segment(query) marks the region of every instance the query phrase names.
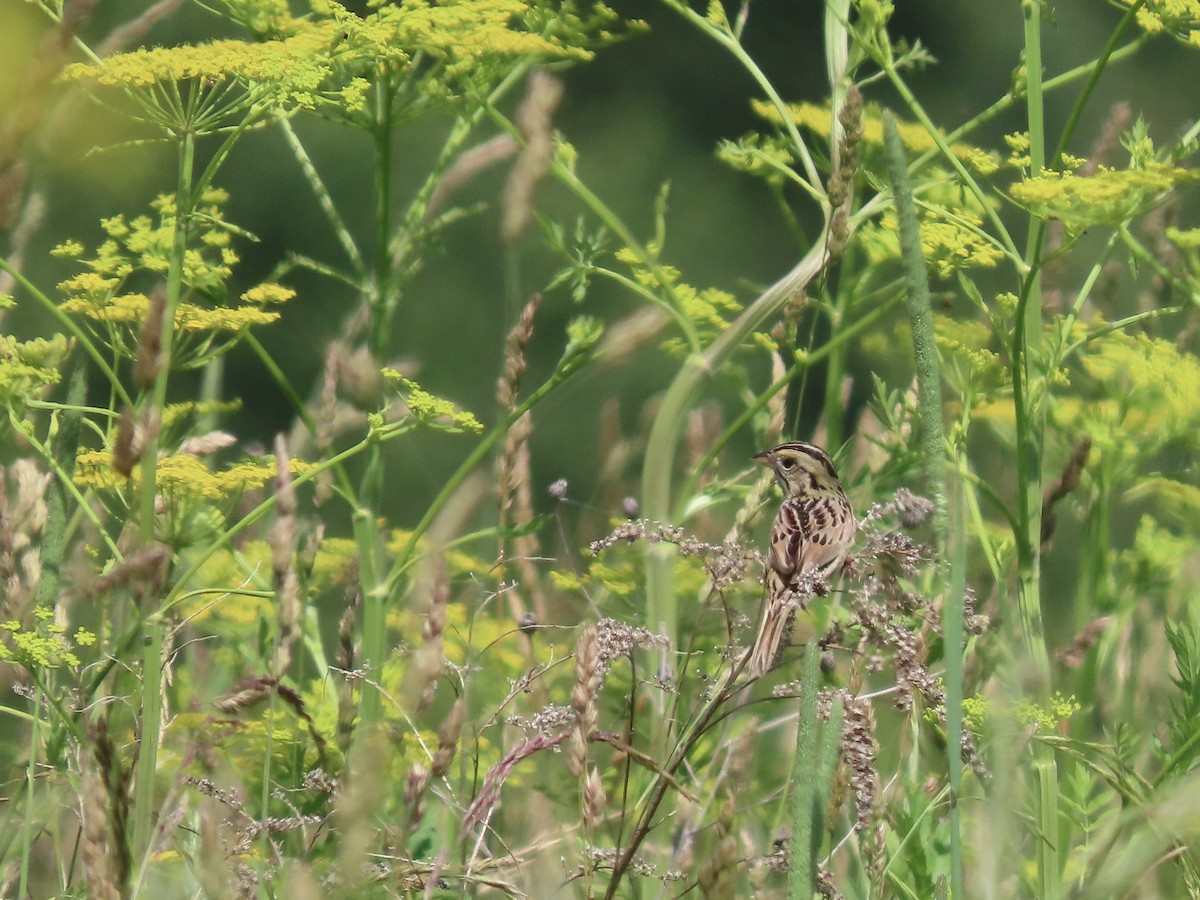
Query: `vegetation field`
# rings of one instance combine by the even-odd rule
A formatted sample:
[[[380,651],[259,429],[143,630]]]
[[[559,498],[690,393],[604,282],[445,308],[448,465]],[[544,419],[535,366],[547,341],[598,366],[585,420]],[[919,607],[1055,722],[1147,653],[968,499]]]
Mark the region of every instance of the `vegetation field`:
[[[251,897],[1172,898],[1200,896],[1200,312],[1200,230],[1195,212],[1200,5],[1193,0],[976,4],[648,0],[604,5],[583,0],[0,0],[0,897]],[[752,455],[795,440],[823,447],[858,524],[843,567],[802,566],[784,649],[768,672],[748,661],[763,616],[764,573],[830,539],[816,518],[771,542],[780,488]]]

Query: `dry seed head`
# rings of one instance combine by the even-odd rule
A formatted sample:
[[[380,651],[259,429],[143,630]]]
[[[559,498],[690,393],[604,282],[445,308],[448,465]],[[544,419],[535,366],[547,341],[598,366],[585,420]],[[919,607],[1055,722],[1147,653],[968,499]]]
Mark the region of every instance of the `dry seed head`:
[[[434,756],[431,766],[431,776],[436,779],[445,777],[455,756],[465,714],[465,702],[460,698],[453,706],[439,729],[439,744]]]
[[[112,460],[112,466],[123,478],[129,478],[140,457],[141,447],[135,447],[135,429],[132,409],[128,406],[124,406],[121,414],[113,447]]]
[[[839,167],[849,172],[851,178],[858,166],[858,148],[863,136],[863,100],[862,93],[856,85],[851,85],[847,91],[846,97],[838,117],[843,130],[843,135],[839,143],[840,153]]]
[[[526,739],[515,745],[488,771],[484,778],[482,787],[464,816],[461,832],[464,836],[469,834],[492,813],[499,801],[500,790],[518,762],[528,758],[539,751],[559,746],[568,736],[568,732],[562,732],[556,735],[538,734]]]
[[[716,845],[702,866],[697,882],[702,894],[706,898],[727,898],[735,895],[735,883],[738,852],[737,842],[733,827],[734,811],[734,802],[731,796],[722,806],[715,829]]]
[[[227,432],[216,430],[204,434],[188,438],[181,443],[179,453],[199,457],[208,456],[233,445],[238,441],[235,436]]]
[[[424,642],[412,654],[407,677],[411,680],[411,689],[418,698],[417,712],[424,711],[433,698],[437,680],[445,663],[444,645],[442,636],[446,619],[446,609],[449,593],[449,582],[443,559],[438,559],[434,569],[432,590],[428,614],[423,627]]]
[[[892,501],[902,524],[907,528],[915,528],[921,525],[935,509],[935,505],[931,500],[913,493],[906,488],[901,488],[896,491]]]
[[[145,390],[152,388],[156,381],[163,362],[162,357],[162,340],[167,298],[165,288],[161,287],[151,293],[149,306],[140,337],[134,374],[134,382],[140,389]]]
[[[17,459],[7,471],[0,466],[0,604],[8,617],[20,617],[32,601],[41,578],[41,536],[48,515],[44,497],[49,481],[49,474],[40,473],[32,459]],[[10,503],[9,490],[11,485],[14,494]]]
[[[576,778],[581,778],[586,770],[588,741],[597,724],[596,695],[600,686],[601,676],[597,626],[593,623],[587,623],[583,628],[577,641],[575,653],[575,679],[572,692],[572,706],[576,714],[576,727],[571,735],[568,756],[568,768]]]
[[[374,411],[382,405],[383,395],[383,385],[382,366],[366,346],[360,346],[357,350],[340,360],[339,372],[342,387],[346,395],[359,410]]]
[[[536,71],[530,77],[525,97],[515,116],[515,121],[525,141],[525,146],[512,169],[504,189],[501,231],[501,237],[507,243],[512,243],[521,237],[532,219],[532,198],[535,187],[548,170],[554,149],[552,118],[563,93],[562,83],[558,79],[544,71]]]
[[[583,823],[586,830],[594,833],[603,823],[606,795],[598,769],[593,766],[589,770],[583,786],[582,799],[582,809]]]
[[[543,296],[539,293],[534,293],[525,305],[517,322],[509,332],[505,344],[503,370],[497,385],[497,401],[503,410],[512,411],[516,406],[521,379],[527,367],[526,348],[534,333],[534,321]]]
[[[428,786],[431,774],[430,769],[415,763],[409,773],[404,794],[404,802],[408,815],[408,821],[410,830],[418,824],[424,818],[425,810],[424,795]]]
[[[155,543],[131,553],[106,573],[79,586],[77,593],[81,599],[92,599],[108,593],[123,585],[129,585],[134,594],[143,595],[160,587],[165,583],[171,557],[171,550],[164,545]]]
[[[857,817],[855,828],[861,834],[867,833],[879,819],[880,781],[876,765],[878,746],[875,736],[876,722],[873,707],[870,701],[862,698],[854,698],[846,701],[842,740],[842,756],[847,767],[850,784],[854,792]]]
[[[299,581],[294,562],[296,538],[296,502],[286,441],[283,435],[278,434],[275,443],[277,473],[275,481],[276,517],[268,539],[272,554],[272,563],[277,601],[279,634],[275,657],[274,672],[281,677],[291,663],[291,647],[299,636],[299,621],[302,614]]]
[[[104,720],[100,720],[92,733],[94,761],[102,779],[108,803],[106,816],[111,837],[110,856],[114,863],[115,877],[118,886],[128,885],[132,869],[132,858],[129,842],[130,834],[130,771],[123,767],[110,737]]]
[[[329,347],[325,356],[318,401],[314,416],[316,423],[315,443],[318,450],[327,449],[332,443],[334,436],[333,423],[337,417],[338,400],[337,393],[338,376],[346,351],[345,345],[340,342],[334,342]]]
[[[108,797],[91,753],[84,753],[81,758],[81,815],[83,823],[81,846],[84,869],[87,877],[88,895],[99,900],[118,900],[120,892],[117,886],[114,861],[112,856],[113,838],[108,819]]]
[[[515,138],[508,134],[501,134],[462,153],[440,179],[430,197],[423,220],[429,222],[441,211],[450,195],[485,169],[515,154],[519,148]]]
[[[339,874],[341,885],[357,885],[365,878],[368,853],[376,835],[373,818],[383,796],[382,779],[390,769],[390,749],[380,733],[376,732],[367,734],[364,740],[356,741],[343,770],[333,802],[335,824],[340,838]]]
[[[246,679],[238,685],[234,692],[214,702],[214,706],[225,715],[232,715],[254,706],[266,699],[273,693],[277,682],[275,678],[267,677]]]
[[[1042,509],[1041,543],[1043,551],[1046,550],[1056,529],[1056,505],[1078,487],[1085,466],[1089,457],[1092,444],[1091,435],[1084,435],[1075,447],[1065,463],[1060,478],[1046,489],[1043,496]]]
[[[1100,167],[1106,163],[1114,152],[1120,149],[1121,137],[1128,127],[1132,118],[1131,105],[1127,102],[1122,102],[1114,105],[1105,121],[1100,136],[1089,150],[1088,159],[1078,171],[1079,176],[1087,176],[1095,174]]]

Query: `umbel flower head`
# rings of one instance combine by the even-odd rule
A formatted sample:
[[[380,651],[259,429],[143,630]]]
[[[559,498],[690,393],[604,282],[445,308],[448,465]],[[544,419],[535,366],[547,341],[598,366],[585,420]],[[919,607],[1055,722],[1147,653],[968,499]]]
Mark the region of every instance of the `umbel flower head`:
[[[217,40],[202,44],[137,50],[65,68],[62,79],[125,89],[144,117],[172,134],[203,134],[277,113],[288,114],[304,108],[353,118],[363,110],[368,91],[375,80],[397,74],[405,76],[406,91],[395,97],[408,115],[427,111],[505,76],[517,59],[587,59],[592,53],[585,45],[591,38],[610,39],[605,27],[616,18],[601,4],[586,20],[572,13],[570,3],[553,12],[534,10],[526,0],[448,0],[435,4],[422,0],[406,0],[400,3],[371,2],[375,10],[363,17],[330,0],[311,0],[311,14],[295,19],[284,5],[269,6],[224,0],[229,14],[260,37],[259,41]]]
[[[173,198],[162,195],[151,204],[156,216],[141,215],[129,221],[121,214],[100,222],[107,237],[89,258],[83,243],[68,240],[54,249],[54,255],[78,260],[84,271],[58,285],[69,298],[59,305],[63,311],[82,317],[87,325],[124,358],[136,357],[138,337],[154,303],[148,293],[166,273],[174,237],[176,212]],[[174,322],[178,337],[173,350],[172,365],[177,368],[195,368],[228,349],[247,328],[276,321],[281,315],[269,307],[293,298],[295,291],[276,284],[263,283],[242,293],[236,302],[227,303],[226,282],[239,258],[231,245],[235,229],[224,220],[221,207],[228,198],[224,190],[206,190],[195,212],[181,275],[186,292],[176,309]]]

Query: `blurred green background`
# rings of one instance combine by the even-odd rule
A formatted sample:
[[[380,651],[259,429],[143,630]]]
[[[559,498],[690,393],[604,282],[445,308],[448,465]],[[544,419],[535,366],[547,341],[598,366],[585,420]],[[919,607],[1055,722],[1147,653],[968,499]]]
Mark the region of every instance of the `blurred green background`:
[[[757,89],[734,61],[668,9],[655,3],[625,2],[613,7],[648,24],[649,32],[602,51],[594,61],[560,72],[567,88],[555,125],[577,149],[582,180],[644,237],[652,234],[654,197],[670,181],[665,258],[691,284],[729,289],[746,302],[802,255],[761,183],[728,169],[715,158],[716,143],[758,126],[748,107]],[[510,252],[497,237],[503,166],[483,174],[455,196],[461,206],[484,202],[488,209],[449,230],[403,299],[391,357],[415,362],[420,383],[492,421],[503,339],[525,297],[541,288],[562,263],[547,250],[536,227]],[[67,236],[95,245],[100,216],[137,214],[174,183],[174,152],[163,144],[125,143],[139,136],[124,119],[78,96],[59,104],[26,142],[30,187],[45,196],[45,219],[28,250],[23,271],[47,291],[71,271],[46,251]],[[913,79],[934,120],[952,128],[1007,92],[1021,43],[1020,3],[899,3],[892,32],[923,43],[939,62]],[[232,194],[226,217],[260,238],[239,246],[243,259],[231,288],[241,290],[265,276],[289,251],[341,265],[342,255],[279,132],[268,128],[243,139],[217,181]],[[645,404],[670,381],[679,360],[651,348],[617,365],[589,369],[537,411],[533,440],[536,492],[559,476],[569,478],[571,499],[591,503],[602,406],[616,399],[623,434],[636,436],[647,428]],[[1165,38],[1136,60],[1107,71],[1071,151],[1084,156],[1111,104],[1127,100],[1161,143],[1195,112],[1195,57]],[[760,0],[751,3],[745,45],[786,99],[820,102],[828,94],[821,47],[822,3]],[[298,270],[286,280],[300,292],[279,323],[258,333],[302,395],[318,384],[325,345],[339,331],[355,300],[343,285]],[[350,227],[365,239],[372,212],[371,151],[365,135],[302,116],[295,124]],[[471,446],[469,438],[420,435],[396,445],[389,487],[393,513],[403,518],[419,512]],[[20,0],[0,0],[0,106],[15,109],[45,51],[46,19],[36,7]],[[247,403],[227,426],[245,440],[267,444],[293,421],[290,407],[250,354],[240,349],[226,363],[227,390]],[[1094,56],[1122,14],[1118,8],[1099,2],[1069,2],[1056,6],[1044,38],[1048,72],[1055,73]],[[638,300],[597,283],[580,309],[562,288],[547,297],[539,315],[526,384],[537,384],[561,353],[565,321],[585,311],[610,321],[635,309]],[[401,208],[427,171],[450,122],[441,116],[402,130],[397,138],[396,200]],[[235,34],[231,27],[198,5],[186,3],[152,29],[142,43],[167,45]],[[100,2],[80,34],[91,46],[146,7],[143,2]],[[581,211],[564,190],[547,181],[535,198],[540,213],[570,224]],[[50,331],[50,322],[25,306],[9,316],[5,328],[24,336]],[[1002,134],[1024,127],[1015,114],[997,119],[971,140],[1003,151]],[[1075,86],[1047,98],[1052,135],[1066,117],[1075,96]],[[907,382],[908,358],[871,362],[897,385]],[[740,467],[753,448],[749,434],[726,458],[727,468]],[[885,85],[869,88],[868,100],[895,103]],[[707,394],[727,398],[728,388],[716,382]],[[801,216],[812,214],[796,196]],[[628,472],[635,487],[637,459]]]

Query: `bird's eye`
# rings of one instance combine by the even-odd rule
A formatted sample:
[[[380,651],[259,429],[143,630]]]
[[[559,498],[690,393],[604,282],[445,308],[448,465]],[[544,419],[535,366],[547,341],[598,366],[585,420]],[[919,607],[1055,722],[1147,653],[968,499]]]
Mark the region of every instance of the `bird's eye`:
[[[796,466],[796,459],[789,457],[785,457],[780,460],[780,467],[786,470],[790,470]]]

